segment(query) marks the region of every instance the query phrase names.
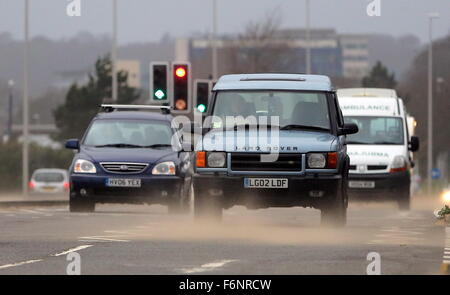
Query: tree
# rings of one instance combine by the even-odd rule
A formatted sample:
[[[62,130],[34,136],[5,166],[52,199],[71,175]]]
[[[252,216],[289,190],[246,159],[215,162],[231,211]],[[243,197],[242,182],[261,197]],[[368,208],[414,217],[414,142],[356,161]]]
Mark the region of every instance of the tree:
[[[227,48],[226,56],[229,61],[228,65],[229,72],[240,73],[255,73],[280,71],[289,67],[293,56],[292,50],[286,43],[281,41],[278,35],[281,23],[281,15],[277,9],[268,14],[261,21],[248,23],[243,33],[239,34],[236,40],[229,40],[232,45]]]
[[[53,113],[56,125],[60,131],[54,137],[58,140],[64,140],[70,138],[80,138],[91,120],[95,116],[99,109],[99,105],[103,102],[108,100],[112,97],[111,68],[111,62],[109,56],[97,59],[95,66],[95,75],[90,74],[88,82],[84,85],[79,86],[77,83],[72,84],[67,93],[66,98],[64,103],[55,109]],[[118,71],[118,104],[130,104],[139,98],[140,94],[138,90],[127,85],[128,72]]]
[[[439,154],[448,152],[450,149],[450,138],[447,130],[449,125],[448,120],[450,116],[450,101],[449,97],[450,87],[450,34],[445,37],[433,42],[433,125],[433,153],[436,159]],[[428,49],[424,48],[416,57],[402,81],[400,85],[400,91],[408,95],[407,106],[408,112],[416,118],[417,122],[416,135],[420,136],[421,144],[418,160],[422,175],[426,175],[427,146],[428,128],[427,124],[428,120],[427,114],[428,104]]]
[[[362,86],[365,87],[386,88],[393,89],[397,86],[397,82],[396,82],[394,73],[390,74],[387,68],[379,60],[371,70],[368,76],[364,77],[362,80]]]

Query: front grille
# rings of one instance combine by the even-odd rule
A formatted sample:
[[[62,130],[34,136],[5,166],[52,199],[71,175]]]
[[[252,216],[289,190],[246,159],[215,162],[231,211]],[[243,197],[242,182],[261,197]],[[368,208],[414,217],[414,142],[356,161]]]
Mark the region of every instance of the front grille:
[[[367,165],[367,171],[385,170],[386,170],[388,166],[386,165]],[[357,166],[355,165],[350,165],[349,170],[357,170]]]
[[[147,168],[148,164],[142,163],[127,163],[109,162],[107,163],[100,163],[100,164],[104,170],[111,173],[130,174],[135,174],[143,172],[146,168]]]
[[[278,159],[273,162],[261,162],[261,154],[255,153],[231,153],[231,171],[280,171],[284,172],[295,171],[302,171],[301,164],[302,154],[278,154]]]
[[[367,168],[367,170],[371,171],[372,170],[385,170],[387,169],[387,165],[368,165]]]

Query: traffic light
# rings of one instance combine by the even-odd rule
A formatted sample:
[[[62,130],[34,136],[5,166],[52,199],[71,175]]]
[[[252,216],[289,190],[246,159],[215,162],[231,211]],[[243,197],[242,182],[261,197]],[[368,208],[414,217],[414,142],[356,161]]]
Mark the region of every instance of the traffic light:
[[[173,99],[173,107],[174,111],[183,112],[189,112],[191,107],[190,98],[191,89],[190,84],[190,63],[172,63],[172,77],[173,93],[172,91]]]
[[[208,108],[209,97],[212,83],[208,80],[195,80],[194,87],[194,101],[194,106],[196,111],[202,113],[206,113]]]
[[[166,62],[152,62],[150,65],[150,97],[152,101],[157,101],[168,102],[168,93],[169,71],[169,64]]]

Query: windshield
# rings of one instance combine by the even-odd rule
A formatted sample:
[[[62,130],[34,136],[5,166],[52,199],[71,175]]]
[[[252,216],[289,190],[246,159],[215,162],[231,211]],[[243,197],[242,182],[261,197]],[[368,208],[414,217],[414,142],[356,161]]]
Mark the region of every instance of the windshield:
[[[172,130],[169,124],[164,122],[147,120],[95,120],[91,126],[84,140],[84,144],[89,146],[104,147],[108,146],[123,147],[150,147],[158,145],[164,147],[164,146],[171,147]]]
[[[39,172],[35,174],[33,178],[35,182],[63,182],[64,180],[64,176],[62,173],[56,172]]]
[[[289,126],[305,127],[306,126],[329,130],[330,124],[327,101],[327,95],[322,92],[277,91],[220,91],[217,95],[212,116],[219,117],[224,123],[227,116],[242,116],[246,118],[253,115],[258,121],[261,116],[267,116],[269,125],[271,116],[277,116],[281,128]],[[223,123],[218,124],[213,122],[212,128],[221,128]]]
[[[345,123],[354,123],[358,125],[359,129],[358,133],[347,136],[347,143],[350,144],[404,144],[403,120],[401,118],[385,117],[345,117]]]

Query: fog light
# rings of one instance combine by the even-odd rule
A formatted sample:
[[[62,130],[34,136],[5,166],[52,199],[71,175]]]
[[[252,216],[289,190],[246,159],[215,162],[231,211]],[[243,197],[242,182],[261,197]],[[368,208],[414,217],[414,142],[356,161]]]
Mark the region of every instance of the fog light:
[[[166,197],[168,196],[168,192],[164,190],[161,192],[161,196]]]
[[[87,192],[86,189],[81,189],[80,192],[81,196],[84,196],[82,197],[87,196]]]
[[[325,193],[324,191],[316,190],[312,190],[314,191],[310,191],[309,194],[310,197],[323,197]]]

